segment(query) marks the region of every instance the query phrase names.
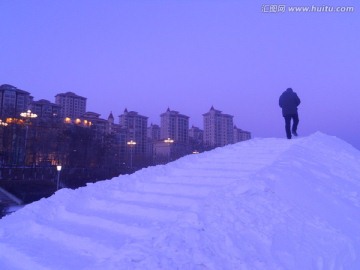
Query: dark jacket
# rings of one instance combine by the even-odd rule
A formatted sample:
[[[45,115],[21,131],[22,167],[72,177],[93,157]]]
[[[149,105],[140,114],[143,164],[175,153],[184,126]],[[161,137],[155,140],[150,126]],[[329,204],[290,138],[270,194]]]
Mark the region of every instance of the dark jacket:
[[[297,107],[299,106],[300,102],[300,100],[296,93],[290,88],[289,88],[284,92],[283,92],[279,99],[279,105],[282,109],[282,115],[284,116],[294,114],[298,113],[297,112]]]

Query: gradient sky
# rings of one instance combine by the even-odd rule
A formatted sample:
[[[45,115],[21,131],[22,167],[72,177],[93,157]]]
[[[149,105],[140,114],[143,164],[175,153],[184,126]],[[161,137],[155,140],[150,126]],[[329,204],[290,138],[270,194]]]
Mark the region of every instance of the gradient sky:
[[[234,122],[238,127],[252,132],[253,137],[285,137],[284,123],[278,103],[279,96],[288,87],[292,87],[298,94],[302,102],[299,108],[300,123],[298,132],[301,137],[319,131],[342,138],[360,150],[360,5],[358,1],[280,1],[287,9],[291,6],[352,6],[356,11],[343,13],[329,12],[261,12],[264,5],[276,5],[279,1],[181,0],[177,1],[137,0],[120,1],[68,0],[0,0],[0,84],[10,84],[31,93],[35,100],[46,99],[54,102],[56,94],[71,91],[87,98],[87,110],[99,113],[106,119],[111,110],[116,117],[127,108],[149,117],[149,123],[160,124],[160,116],[168,107],[190,117],[190,124],[203,128],[202,115],[212,107],[234,116]]]

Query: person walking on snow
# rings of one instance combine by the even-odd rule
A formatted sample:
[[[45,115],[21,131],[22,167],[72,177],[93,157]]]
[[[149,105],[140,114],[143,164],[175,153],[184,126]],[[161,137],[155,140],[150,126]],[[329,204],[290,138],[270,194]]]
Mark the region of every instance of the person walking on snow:
[[[291,139],[292,135],[297,136],[297,129],[299,121],[298,113],[297,108],[301,102],[299,97],[297,95],[292,89],[293,88],[287,88],[281,95],[279,99],[279,105],[282,109],[282,114],[285,120],[285,127],[286,135],[288,139]],[[291,120],[293,120],[292,127],[291,126]]]

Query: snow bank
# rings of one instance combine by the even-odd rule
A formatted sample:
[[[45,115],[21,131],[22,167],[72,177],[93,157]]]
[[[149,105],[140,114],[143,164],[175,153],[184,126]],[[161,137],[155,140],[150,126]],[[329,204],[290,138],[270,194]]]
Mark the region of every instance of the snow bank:
[[[62,189],[50,198],[41,200],[25,207],[17,212],[0,220],[0,269],[207,269],[360,269],[360,152],[339,139],[319,133],[293,140],[277,139],[255,139],[196,155],[188,156],[165,166],[158,166],[142,170],[132,175],[122,176],[74,190]]]

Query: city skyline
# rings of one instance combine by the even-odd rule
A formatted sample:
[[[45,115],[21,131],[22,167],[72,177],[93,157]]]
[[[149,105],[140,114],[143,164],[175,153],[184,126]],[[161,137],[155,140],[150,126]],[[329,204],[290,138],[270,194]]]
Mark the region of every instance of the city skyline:
[[[184,156],[251,139],[251,133],[238,128],[233,123],[233,116],[217,110],[212,106],[208,113],[203,114],[204,120],[203,130],[193,126],[189,128],[189,116],[180,113],[169,108],[160,115],[161,121],[160,126],[152,124],[148,125],[148,117],[127,109],[118,117],[120,122],[116,123],[112,111],[106,119],[100,118],[100,114],[86,110],[87,98],[71,92],[56,94],[55,103],[45,99],[35,100],[31,93],[8,84],[2,84],[0,88],[0,116],[1,120],[0,149],[0,162],[2,167],[23,165],[30,167],[47,165],[86,166],[104,166],[111,159],[115,170],[136,168],[167,162]]]
[[[31,95],[31,93],[25,90],[17,88],[16,86],[7,84],[0,84],[0,87],[8,88],[12,91],[23,92],[23,91],[29,93],[30,96],[33,97],[33,101],[29,104],[29,108],[33,107],[40,103],[43,104],[49,102],[53,105],[59,106],[59,113],[65,118],[72,118],[72,119],[80,117],[87,118],[89,114],[96,114],[101,119],[106,120],[111,114],[112,118],[114,114],[113,111],[109,111],[108,115],[102,115],[98,112],[86,110],[87,104],[87,97],[78,95],[74,92],[59,93],[55,95],[54,100],[47,100],[42,98],[36,99]],[[179,114],[179,111],[171,110],[169,106],[163,113],[159,113],[159,117],[158,122],[148,122],[148,128],[153,124],[161,126],[162,121],[161,120],[163,115],[169,113],[182,116],[191,120],[191,116],[184,114]],[[67,107],[72,109],[65,112],[65,101],[69,99],[69,97],[72,99],[79,99],[84,101],[80,104],[79,102],[79,110],[75,112],[73,109],[74,105]],[[117,119],[116,124],[122,124],[121,118],[128,113],[128,110],[132,115],[133,113],[137,114],[138,112],[127,108],[123,108],[125,109],[119,114],[115,114]],[[200,126],[190,125],[193,127],[204,128],[203,121]],[[212,105],[209,110],[210,111],[216,109]],[[162,138],[167,138],[170,136],[162,136]],[[75,102],[71,100],[71,105]],[[144,115],[144,117],[149,118],[148,116]],[[123,123],[123,127],[127,125]],[[207,114],[206,112],[201,115]]]
[[[350,12],[339,12],[319,8],[312,12],[291,12],[289,8],[294,6],[294,2],[287,0],[280,5],[267,5],[262,1],[121,1],[100,1],[46,2],[32,0],[28,1],[0,1],[0,13],[5,23],[0,25],[1,51],[0,82],[31,92],[35,100],[44,99],[52,101],[57,93],[72,92],[88,98],[88,111],[97,112],[105,119],[111,111],[118,117],[126,107],[149,117],[149,123],[159,124],[159,114],[169,108],[191,116],[189,125],[203,126],[202,114],[212,106],[234,116],[236,126],[251,131],[254,137],[272,137],[285,138],[284,123],[278,103],[279,95],[290,86],[297,92],[302,102],[299,107],[300,122],[298,132],[300,136],[307,136],[318,131],[339,137],[360,149],[360,113],[357,109],[360,98],[360,79],[358,75],[360,68],[360,38],[356,31],[360,27],[359,6],[358,1],[329,1],[328,6],[354,7]],[[297,6],[317,6],[317,2],[304,0],[295,2]]]

